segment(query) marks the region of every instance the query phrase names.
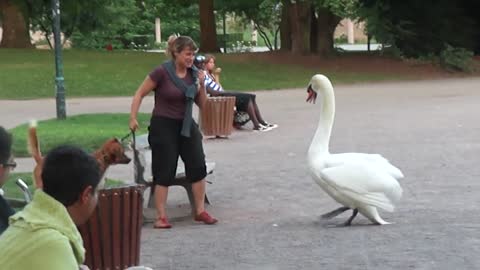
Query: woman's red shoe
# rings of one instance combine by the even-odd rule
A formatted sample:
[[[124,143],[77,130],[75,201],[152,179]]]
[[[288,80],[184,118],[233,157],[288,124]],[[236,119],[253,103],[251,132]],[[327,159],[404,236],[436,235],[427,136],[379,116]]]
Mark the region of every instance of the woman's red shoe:
[[[198,215],[195,216],[195,221],[203,222],[203,223],[211,225],[212,224],[214,224],[218,222],[218,220],[209,215],[206,211],[204,211]]]
[[[169,223],[167,218],[165,217],[163,218],[158,218],[154,224],[154,228],[159,229],[168,229],[172,227],[173,226]]]

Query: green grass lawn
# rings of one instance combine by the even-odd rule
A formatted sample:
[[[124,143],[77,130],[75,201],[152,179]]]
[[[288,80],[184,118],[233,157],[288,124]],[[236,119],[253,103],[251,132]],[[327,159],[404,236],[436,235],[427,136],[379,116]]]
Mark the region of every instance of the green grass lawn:
[[[111,52],[101,51],[66,50],[63,52],[64,64],[64,74],[67,97],[104,96],[131,96],[149,72],[167,59],[163,53],[153,53],[126,51],[117,51]],[[270,63],[254,57],[247,61],[239,61],[238,56],[217,54],[217,64],[223,69],[221,82],[225,89],[245,91],[305,87],[311,75],[322,72],[329,76],[337,83],[344,83],[398,79],[402,79],[401,75],[391,74],[379,74],[363,72],[348,72],[340,70],[309,68],[296,64],[280,64]],[[54,97],[54,55],[52,51],[42,50],[0,49],[0,99],[26,99]]]
[[[44,155],[51,148],[60,144],[71,144],[79,146],[89,152],[92,152],[97,149],[108,139],[114,137],[121,138],[129,132],[128,124],[129,114],[85,114],[68,117],[66,120],[61,120],[52,119],[38,122],[37,133],[40,143],[41,150]],[[13,151],[15,157],[29,157],[27,146],[27,136],[28,124],[24,124],[9,130],[14,137]],[[149,124],[149,114],[139,113],[138,120],[141,128],[136,134],[142,134],[147,133],[147,128]]]
[[[11,173],[8,178],[5,184],[2,188],[4,190],[6,198],[11,198],[20,200],[24,200],[24,196],[21,189],[16,185],[15,181],[20,178],[28,185],[29,189],[33,194],[34,190],[34,186],[33,182],[32,173]],[[121,181],[112,179],[105,179],[105,188],[110,188],[119,187],[125,184]]]

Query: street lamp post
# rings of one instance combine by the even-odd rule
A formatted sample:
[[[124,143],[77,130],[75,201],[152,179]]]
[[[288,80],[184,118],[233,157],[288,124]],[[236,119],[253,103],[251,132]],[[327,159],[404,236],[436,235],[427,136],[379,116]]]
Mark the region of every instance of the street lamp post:
[[[60,23],[60,0],[52,0],[53,26],[54,41],[55,51],[55,66],[56,72],[55,83],[56,107],[57,119],[66,119],[65,89],[64,84],[63,70],[62,55],[62,51]]]
[[[222,15],[223,15],[223,36],[224,53],[227,53],[227,44],[226,27],[226,12],[224,11]]]

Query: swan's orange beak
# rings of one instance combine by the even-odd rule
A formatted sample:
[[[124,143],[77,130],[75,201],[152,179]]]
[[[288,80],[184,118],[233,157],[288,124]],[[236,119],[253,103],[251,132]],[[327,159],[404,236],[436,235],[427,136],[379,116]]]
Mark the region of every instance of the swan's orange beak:
[[[306,102],[312,103],[316,104],[315,103],[317,97],[317,93],[312,88],[310,84],[307,89],[308,96],[307,97]]]

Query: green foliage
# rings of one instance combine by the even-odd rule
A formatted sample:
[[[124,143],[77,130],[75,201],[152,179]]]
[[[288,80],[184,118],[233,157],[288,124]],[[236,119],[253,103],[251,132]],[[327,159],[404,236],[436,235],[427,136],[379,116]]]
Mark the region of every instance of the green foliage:
[[[278,34],[281,16],[281,9],[282,5],[280,0],[260,0],[238,1],[219,0],[215,2],[217,9],[221,12],[230,12],[236,14],[240,14],[244,19],[244,25],[248,25],[252,20],[259,35],[264,41],[266,46],[271,50],[278,49],[278,45],[276,41]]]
[[[454,1],[443,0],[435,1],[431,0],[427,1],[405,0],[406,1],[384,0],[359,0],[359,13],[363,19],[367,20],[367,31],[374,36],[379,42],[389,44],[398,48],[405,57],[411,57],[415,58],[433,53],[435,55],[440,55],[446,42],[454,47],[466,48],[472,50],[474,46],[475,38],[479,26],[478,15],[471,12],[469,6],[473,1],[466,0]]]
[[[447,44],[444,49],[440,54],[439,59],[441,65],[449,70],[456,71],[472,72],[473,62],[473,52],[468,50],[464,48],[456,48],[451,46]]]
[[[130,51],[86,51],[85,50],[64,50],[63,54],[66,94],[67,98],[86,96],[129,96],[133,94],[147,74],[166,59],[166,55],[162,53],[141,53]],[[44,50],[8,50],[0,49],[0,98],[21,99],[41,98],[54,97],[54,82],[55,70],[53,52]]]
[[[191,36],[195,40],[199,40],[198,2],[191,0],[174,1],[164,0],[146,0],[142,1],[134,0],[61,0],[61,29],[67,38],[71,38],[75,47],[82,48],[102,48],[110,44],[114,48],[154,48],[154,41],[153,37],[155,18],[158,17],[162,19],[162,32],[164,39],[174,33],[178,33]],[[51,5],[51,0],[14,0],[24,10],[34,29],[44,31],[47,35],[51,33],[52,18]]]
[[[97,149],[107,140],[113,137],[121,138],[129,133],[128,122],[129,114],[85,114],[81,115],[70,116],[65,120],[59,120],[55,119],[40,121],[37,130],[38,135],[43,152],[45,153],[54,147],[61,144],[72,144],[81,147],[89,152],[92,152]],[[28,124],[23,124],[10,130],[14,138],[13,151],[15,157],[24,157],[29,156],[27,149],[27,134]],[[149,114],[139,114],[138,119],[141,129],[137,134],[146,133],[149,120]]]
[[[226,41],[229,45],[230,44],[243,41],[243,33],[227,33],[226,35],[220,34],[217,34],[217,40],[219,44],[223,44],[225,41],[225,36],[226,36]]]
[[[85,32],[93,29],[102,21],[99,19],[108,15],[109,2],[114,0],[87,0],[83,1],[71,0],[60,1],[61,17],[61,32],[68,38],[77,31],[81,31]],[[51,6],[51,0],[39,0],[35,1],[29,0],[16,0],[23,8],[34,30],[40,30],[46,33],[47,37],[52,31],[52,22],[53,22]],[[119,0],[123,2],[127,0]]]
[[[115,49],[122,48],[129,48],[133,43],[138,44],[134,42],[134,37],[153,32],[148,28],[152,29],[151,25],[146,24],[139,15],[142,11],[142,7],[138,6],[135,0],[119,0],[115,1],[110,1],[103,6],[105,11],[102,15],[102,17],[96,18],[96,25],[87,31],[79,31],[72,35],[72,41],[74,46],[80,48],[97,48],[95,49],[105,48],[105,46],[110,45]],[[149,43],[145,40],[142,45],[142,46]],[[147,14],[143,16],[148,16],[148,12]]]
[[[333,13],[338,16],[342,18],[349,18],[354,19],[358,17],[358,0],[313,0],[314,5],[318,7],[323,7],[327,8]]]
[[[155,53],[124,51],[88,51],[72,49],[64,51],[64,72],[67,98],[84,97],[132,96],[147,74],[166,59],[166,55],[162,53]],[[225,89],[249,91],[275,89],[304,87],[306,78],[314,74],[321,72],[333,77],[339,83],[346,83],[411,78],[407,75],[401,75],[387,70],[376,73],[368,70],[344,70],[340,68],[325,68],[320,60],[319,64],[306,66],[299,61],[286,62],[282,60],[286,55],[279,55],[277,59],[266,59],[255,54],[242,56],[232,54],[217,54],[217,63],[223,70],[221,77],[222,85]],[[54,64],[52,52],[43,50],[22,50],[0,49],[0,99],[19,99],[54,98]]]
[[[339,37],[335,38],[335,44],[346,44],[348,41],[348,37],[344,34],[340,35]]]
[[[230,52],[237,53],[247,52],[251,52],[252,50],[253,45],[252,42],[248,41],[237,41],[230,44]]]

